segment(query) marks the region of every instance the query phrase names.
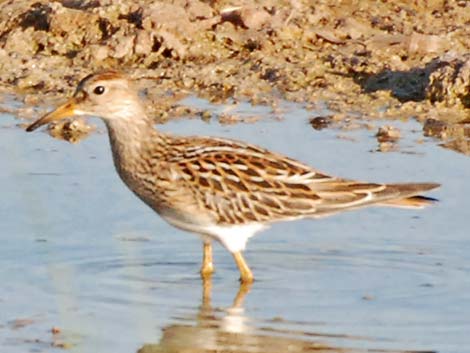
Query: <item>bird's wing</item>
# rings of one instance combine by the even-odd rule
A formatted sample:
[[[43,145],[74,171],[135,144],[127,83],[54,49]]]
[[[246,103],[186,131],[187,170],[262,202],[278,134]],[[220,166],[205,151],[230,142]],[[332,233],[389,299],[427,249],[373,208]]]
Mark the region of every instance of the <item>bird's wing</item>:
[[[211,213],[220,224],[239,224],[256,221],[268,222],[306,217],[319,217],[335,213],[342,210],[361,207],[369,204],[416,195],[421,189],[414,187],[403,188],[403,185],[390,185],[360,182],[332,177],[315,170],[297,161],[255,146],[235,141],[223,139],[195,137],[177,141],[179,151],[170,156],[168,160],[176,174],[185,180],[185,192],[192,193],[200,208]]]

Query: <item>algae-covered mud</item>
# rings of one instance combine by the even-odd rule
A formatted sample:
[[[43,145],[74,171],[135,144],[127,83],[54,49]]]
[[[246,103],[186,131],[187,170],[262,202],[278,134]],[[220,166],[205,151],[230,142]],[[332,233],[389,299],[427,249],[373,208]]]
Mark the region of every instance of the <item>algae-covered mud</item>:
[[[427,127],[427,134],[441,138],[446,146],[468,154],[468,110],[470,106],[470,63],[468,54],[470,43],[470,4],[466,1],[394,1],[390,2],[360,1],[335,2],[325,1],[196,1],[147,1],[79,0],[63,1],[12,0],[0,2],[0,84],[3,90],[23,92],[25,104],[50,103],[59,96],[71,93],[78,79],[101,68],[125,70],[142,82],[151,101],[148,106],[157,119],[168,113],[168,95],[191,92],[214,101],[226,101],[228,97],[252,102],[275,105],[277,97],[305,103],[312,107],[323,101],[341,122],[364,116],[375,118],[416,118]]]

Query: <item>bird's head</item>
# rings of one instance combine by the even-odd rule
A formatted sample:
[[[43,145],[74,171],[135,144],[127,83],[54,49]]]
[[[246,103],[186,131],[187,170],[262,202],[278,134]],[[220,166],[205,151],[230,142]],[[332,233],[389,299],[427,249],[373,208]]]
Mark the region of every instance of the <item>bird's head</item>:
[[[70,117],[75,116],[97,116],[106,121],[118,119],[131,119],[139,116],[143,114],[136,91],[132,88],[130,82],[125,75],[114,71],[108,71],[106,72],[90,75],[84,78],[79,84],[73,96],[66,102],[51,112],[45,115],[27,127],[26,131],[30,132],[45,124]]]

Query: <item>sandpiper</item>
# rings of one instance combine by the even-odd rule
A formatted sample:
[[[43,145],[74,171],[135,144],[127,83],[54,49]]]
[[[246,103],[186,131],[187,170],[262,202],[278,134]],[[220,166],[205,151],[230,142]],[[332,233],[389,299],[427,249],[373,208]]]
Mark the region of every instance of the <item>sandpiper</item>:
[[[435,183],[416,183],[384,184],[355,181],[327,175],[297,161],[257,146],[225,138],[194,136],[179,136],[161,132],[155,129],[153,120],[148,116],[131,81],[124,74],[109,71],[87,76],[80,82],[73,96],[65,103],[28,126],[26,131],[32,131],[44,124],[76,115],[98,116],[104,121],[108,131],[115,168],[123,181],[138,197],[169,223],[178,228],[198,234],[203,242],[203,258],[201,272],[202,278],[208,278],[214,270],[212,258],[212,241],[218,241],[232,254],[240,272],[241,283],[251,283],[254,277],[242,254],[248,239],[274,222],[321,217],[370,205],[421,208],[435,200],[418,194],[440,186]]]

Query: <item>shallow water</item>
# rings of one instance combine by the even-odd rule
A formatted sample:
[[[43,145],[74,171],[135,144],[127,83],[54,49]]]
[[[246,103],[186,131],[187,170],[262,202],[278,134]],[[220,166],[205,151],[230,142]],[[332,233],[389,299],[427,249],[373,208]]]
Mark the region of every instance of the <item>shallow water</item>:
[[[470,232],[468,228],[470,184],[470,160],[465,156],[440,148],[434,140],[422,140],[421,126],[414,122],[390,122],[401,129],[403,137],[396,152],[378,153],[374,130],[313,130],[307,122],[313,113],[286,103],[281,112],[273,114],[266,108],[237,107],[236,114],[261,115],[262,119],[253,124],[221,125],[215,120],[183,119],[166,124],[161,129],[178,133],[227,136],[259,144],[303,161],[331,174],[373,181],[431,181],[443,183],[442,188],[428,195],[441,199],[437,205],[423,210],[371,208],[313,221],[302,221],[279,224],[251,240],[245,255],[257,279],[249,293],[239,293],[238,273],[230,255],[220,247],[215,248],[216,271],[212,284],[212,297],[203,299],[203,287],[199,277],[201,246],[198,238],[170,227],[128,191],[113,169],[107,137],[101,124],[98,133],[76,145],[53,139],[44,133],[27,134],[15,125],[19,122],[8,114],[0,115],[0,240],[0,344],[2,352],[55,352],[66,348],[71,352],[202,352],[219,350],[229,352],[344,351],[413,351],[466,352],[470,344]],[[224,109],[195,99],[184,102],[220,112]],[[50,333],[53,326],[61,330],[56,334]]]

